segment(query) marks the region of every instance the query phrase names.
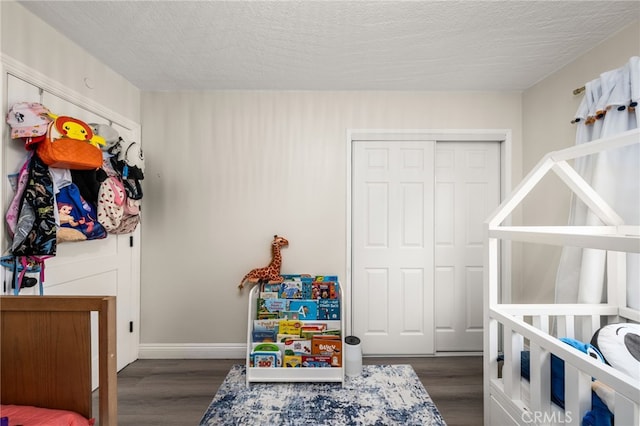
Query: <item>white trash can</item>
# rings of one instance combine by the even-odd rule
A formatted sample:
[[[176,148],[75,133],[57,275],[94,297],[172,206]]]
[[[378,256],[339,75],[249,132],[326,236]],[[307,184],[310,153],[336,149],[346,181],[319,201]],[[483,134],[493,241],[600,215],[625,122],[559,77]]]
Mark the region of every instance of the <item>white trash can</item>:
[[[362,371],[362,358],[361,343],[359,338],[354,336],[346,336],[345,339],[345,374],[350,377],[355,377],[361,375]]]

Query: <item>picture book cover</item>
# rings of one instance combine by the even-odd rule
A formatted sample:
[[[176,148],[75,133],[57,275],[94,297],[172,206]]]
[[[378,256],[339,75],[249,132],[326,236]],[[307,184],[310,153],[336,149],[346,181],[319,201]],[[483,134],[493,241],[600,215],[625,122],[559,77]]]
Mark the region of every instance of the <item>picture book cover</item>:
[[[280,312],[280,318],[285,319],[293,320],[297,320],[300,319],[299,316],[299,312],[289,311],[284,311]]]
[[[281,319],[279,326],[279,333],[285,334],[298,335],[299,337],[302,326],[302,322],[298,320]]]
[[[274,299],[279,297],[279,294],[276,292],[260,292],[260,296],[259,294],[260,299]]]
[[[341,354],[342,350],[342,339],[325,339],[320,336],[314,336],[312,342],[312,355],[326,355]]]
[[[261,286],[261,292],[266,292],[275,293],[279,294],[281,288],[281,284],[279,283],[262,283]]]
[[[335,282],[312,282],[312,299],[337,299],[338,295]]]
[[[340,320],[340,299],[325,299],[321,298],[317,300],[318,315],[317,313],[318,319],[323,320]]]
[[[276,331],[274,330],[254,330],[252,333],[252,341],[255,342],[275,342],[276,340]]]
[[[308,356],[302,355],[302,366],[309,368],[321,368],[332,367],[332,361],[334,361],[331,356],[319,355],[312,355]]]
[[[302,281],[284,281],[281,285],[280,297],[286,299],[302,299]]]
[[[316,320],[318,317],[318,302],[315,300],[290,300],[288,311],[293,312],[298,312],[298,320]]]
[[[279,298],[275,298],[271,299],[258,299],[258,314],[263,313],[278,313],[287,310],[287,300]]]
[[[284,281],[301,281],[307,279],[309,279],[313,280],[313,276],[309,274],[281,274],[282,278],[283,277]]]
[[[327,329],[327,324],[323,323],[305,323],[301,326],[302,331],[317,331],[321,332]]]
[[[283,361],[283,366],[286,368],[298,368],[302,366],[302,356],[298,355],[285,355]]]
[[[253,331],[275,331],[277,332],[280,319],[257,319],[253,321]]]
[[[306,329],[302,328],[300,336],[303,338],[311,340],[314,335],[323,334],[323,331],[322,331],[315,329]]]
[[[300,334],[290,334],[278,333],[276,339],[277,342],[285,342],[288,340],[300,339],[302,338]]]
[[[312,287],[313,279],[310,275],[301,279],[302,283],[302,299],[312,299]]]
[[[312,354],[312,346],[310,340],[304,340],[288,339],[290,340],[285,340],[284,345],[284,351],[285,355],[308,355]]]
[[[313,281],[318,282],[338,282],[338,276],[336,275],[317,275],[314,279]]]

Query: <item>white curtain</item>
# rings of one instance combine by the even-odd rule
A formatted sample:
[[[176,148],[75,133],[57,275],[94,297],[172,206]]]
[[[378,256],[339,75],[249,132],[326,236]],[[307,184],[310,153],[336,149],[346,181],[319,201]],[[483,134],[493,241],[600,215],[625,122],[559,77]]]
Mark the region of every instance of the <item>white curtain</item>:
[[[640,57],[632,57],[625,66],[602,74],[599,78],[587,83],[582,101],[576,115],[576,144],[580,144],[640,127],[640,108],[637,104],[640,99]],[[635,145],[577,159],[574,165],[577,170],[624,220],[626,224],[640,225],[640,147]],[[569,247],[563,249],[556,279],[556,303],[598,303],[606,301],[605,251]],[[627,254],[627,305],[640,310],[640,283],[639,266],[640,256],[636,254]],[[602,225],[601,221],[595,217],[581,201],[574,196],[571,202],[569,225]]]

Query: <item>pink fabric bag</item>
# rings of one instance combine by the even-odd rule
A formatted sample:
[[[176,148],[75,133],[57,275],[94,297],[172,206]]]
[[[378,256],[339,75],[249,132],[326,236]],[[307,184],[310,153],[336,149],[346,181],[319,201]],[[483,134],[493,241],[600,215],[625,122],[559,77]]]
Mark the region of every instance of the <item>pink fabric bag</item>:
[[[108,176],[101,184],[99,190],[97,206],[97,219],[104,227],[108,232],[112,232],[119,227],[125,211],[126,197],[124,186],[120,180],[114,176]]]

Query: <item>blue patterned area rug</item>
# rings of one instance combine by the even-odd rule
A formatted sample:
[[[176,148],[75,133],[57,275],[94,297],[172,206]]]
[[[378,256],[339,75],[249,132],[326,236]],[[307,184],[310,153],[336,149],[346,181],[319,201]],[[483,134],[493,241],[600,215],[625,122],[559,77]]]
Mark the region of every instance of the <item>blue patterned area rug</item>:
[[[267,425],[374,425],[385,426],[396,425],[411,426],[446,425],[435,405],[410,365],[364,365],[362,375],[355,377],[346,377],[344,383],[253,383],[246,387],[244,365],[234,365],[200,421],[200,426],[225,425],[233,426],[244,425],[252,426]]]

